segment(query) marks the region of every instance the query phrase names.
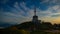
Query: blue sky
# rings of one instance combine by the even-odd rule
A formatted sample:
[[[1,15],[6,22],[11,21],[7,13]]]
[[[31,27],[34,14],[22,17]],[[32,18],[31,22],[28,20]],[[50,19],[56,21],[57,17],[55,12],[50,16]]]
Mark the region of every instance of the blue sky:
[[[52,23],[60,23],[60,0],[0,0],[0,22],[4,22],[7,23],[5,22],[9,23],[13,23],[13,24],[17,23],[17,24],[27,21],[31,21],[34,14],[33,11],[34,13],[34,6],[36,6],[37,16],[38,14],[39,20],[46,21],[48,21]]]

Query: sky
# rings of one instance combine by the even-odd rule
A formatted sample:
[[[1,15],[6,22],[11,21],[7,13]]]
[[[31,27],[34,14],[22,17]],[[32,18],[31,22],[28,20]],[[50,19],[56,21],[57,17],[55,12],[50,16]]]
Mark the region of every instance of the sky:
[[[9,23],[15,24],[15,23],[19,24],[23,22],[30,21],[31,21],[34,14],[34,6],[36,6],[36,8],[38,19],[43,21],[48,22],[46,21],[53,23],[51,24],[56,24],[54,23],[59,24],[60,22],[60,0],[0,0],[0,22]]]

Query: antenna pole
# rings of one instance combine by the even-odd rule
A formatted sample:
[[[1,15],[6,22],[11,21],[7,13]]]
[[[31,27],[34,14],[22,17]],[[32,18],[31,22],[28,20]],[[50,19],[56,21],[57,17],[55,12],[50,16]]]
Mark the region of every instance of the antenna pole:
[[[34,7],[34,14],[36,17],[36,7]]]

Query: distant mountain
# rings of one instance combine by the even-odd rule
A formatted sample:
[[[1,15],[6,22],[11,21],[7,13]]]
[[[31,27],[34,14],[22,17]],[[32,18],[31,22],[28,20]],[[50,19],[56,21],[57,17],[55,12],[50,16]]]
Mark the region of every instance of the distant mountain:
[[[4,22],[0,22],[0,27],[8,27],[14,25],[9,23]]]

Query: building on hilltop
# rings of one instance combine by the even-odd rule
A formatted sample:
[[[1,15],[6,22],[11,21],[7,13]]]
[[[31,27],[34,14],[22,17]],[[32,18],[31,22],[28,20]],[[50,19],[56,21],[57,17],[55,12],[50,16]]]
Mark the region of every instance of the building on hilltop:
[[[41,22],[41,20],[38,20],[38,16],[36,14],[36,6],[34,9],[34,15],[32,21],[33,23],[37,24]]]
[[[38,20],[38,16],[36,14],[36,6],[34,9],[34,15],[32,20],[33,26],[31,26],[31,29],[34,31],[38,29],[39,29],[39,25],[41,24],[41,20]]]

